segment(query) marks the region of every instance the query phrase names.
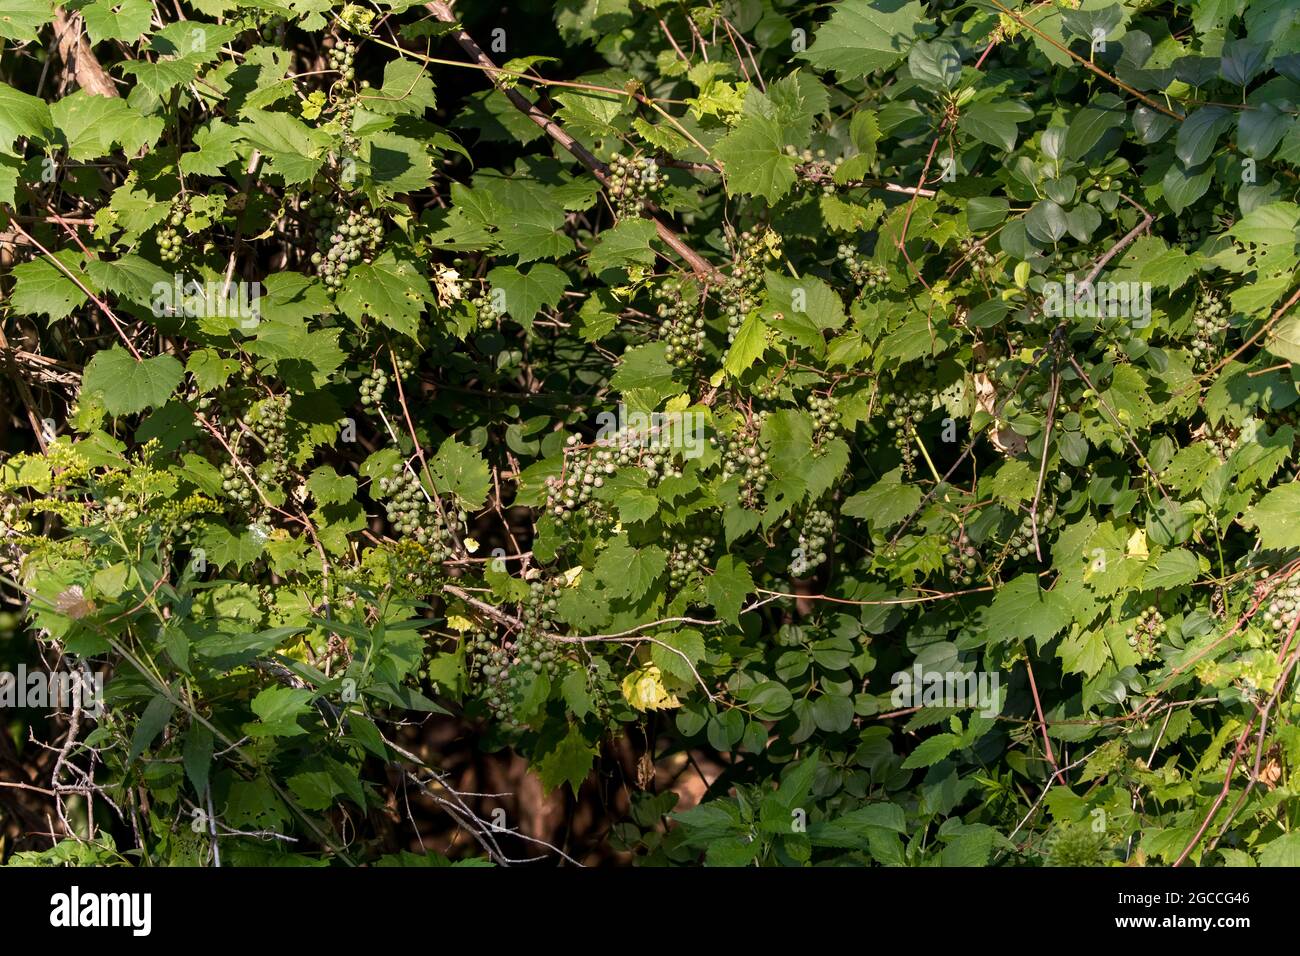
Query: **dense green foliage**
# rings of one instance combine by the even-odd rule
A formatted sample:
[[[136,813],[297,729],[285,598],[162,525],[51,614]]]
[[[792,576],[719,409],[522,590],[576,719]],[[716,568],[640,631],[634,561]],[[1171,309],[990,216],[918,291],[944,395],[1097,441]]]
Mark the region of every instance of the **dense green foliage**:
[[[472,835],[451,857],[560,856],[493,829],[477,796],[459,794],[432,752],[398,744],[399,731],[431,714],[453,714],[482,749],[519,752],[548,789],[592,787],[602,746],[627,734],[644,771],[600,827],[606,849],[647,864],[1113,865],[1297,863],[1300,486],[1294,483],[1300,319],[1292,316],[1300,234],[1300,22],[1290,0],[948,1],[637,0],[332,6],[327,0],[93,0],[52,11],[48,0],[0,3],[0,223],[8,240],[2,311],[12,426],[0,474],[4,589],[24,607],[33,645],[108,676],[103,713],[75,724],[51,785],[58,801],[95,794],[97,828],[69,825],[67,841],[17,860],[273,863],[418,862],[400,805],[414,786]],[[684,755],[714,767],[702,800],[684,810],[654,768]],[[80,13],[91,42],[73,71],[58,54],[51,18]]]

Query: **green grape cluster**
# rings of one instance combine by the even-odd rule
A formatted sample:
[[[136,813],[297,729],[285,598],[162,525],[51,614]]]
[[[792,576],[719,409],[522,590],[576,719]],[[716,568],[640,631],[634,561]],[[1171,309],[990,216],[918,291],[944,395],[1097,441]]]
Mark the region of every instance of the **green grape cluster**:
[[[952,584],[968,588],[974,583],[980,564],[980,552],[970,541],[964,530],[952,532],[949,538],[948,550],[944,560],[949,579]]]
[[[191,209],[189,199],[185,197],[177,197],[171,203],[165,224],[158,234],[157,240],[162,261],[169,263],[179,263],[184,242],[180,234],[180,227]]]
[[[679,282],[669,281],[656,288],[655,297],[658,301],[656,311],[660,320],[659,337],[666,342],[666,358],[674,366],[685,369],[695,366],[702,356],[706,340],[704,316],[697,297],[687,292]]]
[[[1055,420],[1059,421],[1061,417],[1069,411],[1069,405],[1063,389],[1058,389],[1054,415]],[[1051,392],[1049,388],[1044,388],[1032,396],[1037,406],[1041,411],[1046,412],[1051,404]]]
[[[1296,620],[1300,615],[1300,574],[1294,572],[1283,584],[1272,592],[1268,602],[1264,607],[1264,621],[1266,626],[1274,631],[1289,633],[1296,624]]]
[[[359,262],[368,263],[372,261],[383,238],[383,228],[381,220],[364,206],[354,210],[323,194],[316,194],[309,203],[309,211],[316,220],[315,235],[317,251],[312,254],[311,261],[327,287],[336,290],[341,288],[350,268]]]
[[[363,406],[376,406],[381,405],[387,388],[389,384],[389,377],[383,366],[377,366],[365,374],[359,386],[360,400]]]
[[[618,470],[613,451],[605,448],[581,448],[578,436],[569,436],[566,449],[564,474],[547,478],[547,493],[546,510],[562,523],[579,515],[596,524],[604,523],[605,512],[593,498],[596,490],[602,487],[606,479]]]
[[[963,258],[970,263],[975,270],[983,270],[993,267],[996,262],[996,257],[988,251],[985,245],[970,237],[964,237],[958,240],[958,248]]]
[[[675,590],[683,588],[704,568],[711,564],[713,550],[717,542],[699,516],[694,516],[682,526],[669,529],[666,537],[669,550],[667,563],[670,587]]]
[[[1126,634],[1129,644],[1145,661],[1154,657],[1159,640],[1166,632],[1165,620],[1155,605],[1150,605],[1140,613],[1135,623],[1127,629]]]
[[[518,680],[511,680],[511,657],[515,643],[508,641],[497,643],[488,634],[476,633],[467,638],[467,655],[469,680],[479,688],[479,693],[496,719],[513,725],[512,712],[512,692]]]
[[[498,308],[496,298],[488,288],[484,288],[471,301],[476,310],[478,326],[481,330],[488,330],[496,326],[505,317],[505,312]]]
[[[1240,433],[1225,422],[1213,427],[1207,427],[1204,433],[1203,440],[1214,455],[1221,461],[1226,461],[1239,444]]]
[[[207,416],[210,421],[221,424],[227,431],[234,431],[242,418],[243,410],[247,404],[247,386],[249,378],[249,370],[242,366],[235,370],[224,388],[214,394],[198,396],[196,402],[197,411]]]
[[[521,617],[529,627],[546,629],[551,625],[558,607],[557,597],[562,579],[551,579],[544,581],[535,579],[529,583],[530,592],[522,607]]]
[[[843,162],[843,157],[837,157],[832,160],[827,160],[827,151],[821,148],[814,150],[805,148],[802,151],[792,144],[786,144],[784,151],[787,156],[795,159],[802,165],[802,176],[799,182],[800,187],[809,184],[816,185],[824,195],[833,195],[836,191],[834,176]]]
[[[635,467],[647,473],[648,487],[656,487],[663,479],[683,476],[679,452],[670,446],[666,436],[654,434],[643,434],[634,429],[622,429],[610,438],[599,440],[597,444],[611,446],[614,451],[614,460],[617,467]]]
[[[862,290],[871,291],[884,288],[887,282],[887,271],[884,267],[871,262],[868,258],[848,244],[840,243],[837,247],[836,256],[843,264],[853,283]]]
[[[763,284],[763,263],[777,257],[779,243],[769,227],[757,227],[742,232],[731,239],[732,266],[723,283],[719,295],[722,310],[728,324],[728,341],[732,341],[750,310],[756,305],[758,293]]]
[[[387,518],[395,531],[412,539],[417,543],[429,549],[433,561],[442,562],[454,553],[454,539],[435,503],[427,497],[418,478],[408,470],[403,462],[397,462],[392,467],[390,474],[379,478],[377,485],[382,496]]]
[[[278,39],[282,41],[287,27],[287,19],[282,16],[270,16],[262,23],[259,30],[263,41],[269,43]]]
[[[344,40],[336,43],[328,52],[328,68],[341,74],[342,82],[349,84],[355,80],[355,69],[354,62],[356,51],[356,44],[350,40]]]
[[[340,170],[341,189],[350,190],[355,180],[355,173],[344,164],[345,159],[354,161],[360,147],[360,138],[353,127],[355,111],[360,97],[354,90],[346,89],[336,91],[333,103],[333,122],[342,129],[340,154],[331,156],[333,168]],[[366,80],[359,85],[363,88],[370,86]]]
[[[1034,555],[1033,521],[1032,516],[1026,513],[1010,536],[1004,552],[1010,560],[1022,560]],[[1056,517],[1055,504],[1051,502],[1041,502],[1038,518],[1038,527],[1041,535],[1042,531]]]
[[[382,365],[377,365],[364,375],[359,386],[360,398],[362,405],[368,407],[382,405],[386,391],[391,381],[389,374]],[[405,377],[413,373],[416,364],[408,357],[400,356],[396,360],[398,371]]]
[[[647,472],[650,487],[654,487],[667,478],[683,478],[682,464],[670,449],[651,447],[636,451],[636,442],[631,442],[622,446],[617,460],[622,465],[633,465]]]
[[[753,383],[752,388],[753,395],[760,400],[771,402],[779,399],[780,389],[778,378],[774,376],[766,376]]]
[[[918,426],[925,418],[933,407],[934,398],[929,390],[913,385],[898,386],[903,383],[896,383],[895,390],[884,395],[887,408],[886,425],[891,432],[893,441],[901,456],[904,474],[909,478],[915,475],[915,458],[916,452],[914,439]]]
[[[991,379],[995,377],[1001,364],[1007,359],[1001,346],[995,342],[979,342],[973,352],[973,373],[982,374]]]
[[[339,73],[340,79],[330,90],[333,113],[333,122],[342,130],[343,154],[352,156],[356,154],[360,145],[359,138],[353,128],[358,96],[354,88],[356,44],[350,40],[340,40],[329,50],[327,60],[329,69]],[[368,87],[368,82],[362,82],[361,87]]]
[[[631,429],[620,429],[615,435],[599,439],[590,446],[583,446],[578,436],[571,435],[566,443],[564,475],[548,477],[546,510],[561,522],[567,522],[579,513],[590,523],[599,525],[607,522],[608,516],[594,499],[595,490],[602,487],[606,478],[622,468],[633,467],[645,471],[649,487],[656,487],[664,478],[682,476],[678,452],[654,435],[643,434]]]
[[[519,632],[500,641],[484,633],[473,634],[467,641],[470,681],[479,688],[479,693],[495,718],[510,727],[518,727],[516,714],[524,692],[535,677],[543,674],[552,679],[558,676],[563,656],[542,633],[529,626]]]
[[[276,397],[261,402],[254,415],[251,409],[244,417],[245,424],[249,425],[261,443],[265,457],[263,468],[269,477],[276,479],[282,477],[289,467],[289,451],[287,434],[288,410],[288,398]]]
[[[725,481],[739,475],[740,483],[740,500],[748,507],[757,507],[771,476],[768,461],[768,454],[758,441],[767,413],[761,410],[753,415],[753,420],[744,427],[730,434],[723,441],[713,437],[712,443],[720,448],[722,473]]]
[[[1214,362],[1228,327],[1228,308],[1214,292],[1207,292],[1198,303],[1193,320],[1194,334],[1192,348],[1196,369],[1208,369]]]
[[[390,570],[391,579],[396,589],[408,596],[421,598],[433,591],[442,575],[441,562],[446,555],[446,551],[428,547],[408,538],[395,543],[393,550],[395,557]]]
[[[639,215],[648,203],[654,203],[667,183],[667,179],[653,158],[639,156],[614,156],[609,165],[608,191],[617,215],[620,219]]]
[[[222,489],[226,496],[240,509],[246,512],[253,512],[256,508],[259,501],[256,490],[244,472],[232,462],[226,462],[221,467],[220,472],[222,479]]]
[[[255,474],[268,481],[279,481],[287,475],[291,466],[287,431],[289,398],[282,395],[272,396],[252,404],[245,371],[237,371],[226,388],[215,394],[198,396],[195,407],[212,422],[220,424],[227,435],[226,443],[209,443],[205,445],[210,455],[227,458],[220,465],[223,495],[238,509],[251,514],[259,512],[263,503],[251,476]],[[243,468],[236,464],[236,459],[245,463]]]
[[[804,578],[827,560],[827,547],[834,528],[833,518],[828,512],[819,508],[811,508],[806,513],[801,524],[793,557],[788,569],[792,578]],[[782,525],[789,531],[794,525],[793,519],[787,518]]]
[[[814,447],[819,448],[827,440],[832,438],[842,430],[842,424],[837,406],[833,398],[814,393],[808,399],[809,411],[813,420]]]

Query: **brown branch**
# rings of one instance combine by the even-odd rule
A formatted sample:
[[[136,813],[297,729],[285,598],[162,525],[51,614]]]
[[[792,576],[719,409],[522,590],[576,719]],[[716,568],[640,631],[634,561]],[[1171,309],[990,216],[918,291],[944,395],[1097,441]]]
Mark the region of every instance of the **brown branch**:
[[[116,98],[121,96],[112,80],[97,59],[82,29],[82,17],[76,13],[69,14],[59,7],[54,7],[54,40],[59,55],[82,89],[92,95]]]
[[[143,358],[124,330],[119,319],[106,303],[97,296],[82,282],[80,278],[49,250],[20,226],[16,221],[11,224],[14,230],[30,244],[36,247],[49,262],[66,275],[93,304],[109,319],[128,350],[138,362]]]
[[[1256,721],[1261,721],[1255,765],[1247,789],[1231,812],[1207,853],[1211,851],[1231,823],[1239,808],[1245,801],[1258,778],[1260,758],[1265,739],[1269,711],[1279,699],[1287,685],[1292,671],[1300,660],[1300,649],[1290,654],[1290,657],[1275,683],[1274,689],[1264,707],[1256,706],[1256,711],[1243,730],[1229,763],[1223,784],[1197,832],[1172,866],[1180,868],[1203,838],[1216,815],[1230,792],[1235,770],[1243,755]],[[1297,622],[1293,622],[1287,639],[1288,645],[1296,632]]]
[[[1108,263],[1120,252],[1130,244],[1144,231],[1150,226],[1154,218],[1152,214],[1127,196],[1121,193],[1122,197],[1142,213],[1144,218],[1131,230],[1101,256],[1083,281],[1077,288],[1075,296],[1076,300],[1082,297],[1085,289],[1089,288]]]
[[[1124,425],[1119,416],[1110,406],[1102,396],[1101,392],[1074,357],[1071,355],[1067,357],[1070,364],[1083,381],[1092,391],[1100,407],[1106,412],[1123,434],[1128,443],[1138,457],[1139,461],[1147,470],[1163,497],[1169,498],[1168,492],[1160,481],[1159,477],[1147,458],[1135,441],[1128,427]]]
[[[585,147],[572,137],[549,116],[516,90],[501,83],[499,68],[464,29],[458,26],[451,34],[468,56],[487,71],[497,89],[505,95],[514,106],[570,153],[603,184],[608,184],[607,168]],[[660,239],[693,269],[699,275],[711,283],[720,284],[722,280],[720,273],[688,245],[676,232],[657,217],[652,217]],[[460,23],[449,5],[441,0],[432,0],[424,5],[440,21],[451,24]]]
[[[2,327],[0,327],[0,352],[4,353],[10,376],[18,391],[36,440],[42,454],[48,454],[48,447],[45,438],[42,423],[37,414],[37,406],[34,395],[22,373],[18,368],[14,353],[10,348]]]
[[[662,17],[658,22],[661,29],[680,59],[690,67],[690,60],[680,47],[671,33],[664,19]]]
[[[1240,356],[1266,333],[1300,301],[1300,288],[1297,288],[1291,295],[1251,337],[1246,340],[1239,348],[1209,371],[1199,377],[1198,381],[1205,380],[1215,375],[1229,364]]]
[[[1045,476],[1049,453],[1050,442],[1055,422],[1055,413],[1061,385],[1060,373],[1054,368],[1051,377],[1051,387],[1044,434],[1042,453],[1036,488],[1031,507],[1030,515],[1036,559],[1042,564],[1042,554],[1039,535],[1038,512],[1045,480]]]
[[[1054,770],[1053,780],[1061,776],[1062,770],[1056,759],[1050,739],[1047,722],[1037,688],[1029,650],[1025,647],[1025,659],[1029,681],[1035,708],[1037,714],[1047,758]]]

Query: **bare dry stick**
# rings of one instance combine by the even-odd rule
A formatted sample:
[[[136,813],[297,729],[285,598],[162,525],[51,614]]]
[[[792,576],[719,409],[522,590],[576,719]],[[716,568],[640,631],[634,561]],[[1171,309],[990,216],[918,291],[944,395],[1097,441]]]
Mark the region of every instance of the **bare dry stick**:
[[[120,94],[109,76],[97,59],[82,29],[82,18],[78,13],[69,14],[59,7],[54,8],[54,41],[60,57],[74,76],[78,85],[90,95],[119,98]]]
[[[1045,749],[1047,759],[1055,771],[1053,779],[1062,775],[1062,770],[1056,759],[1049,735],[1048,725],[1039,695],[1033,670],[1027,646],[1025,652],[1026,656],[1025,661],[1031,690]]]
[[[36,412],[36,401],[23,373],[18,369],[17,362],[2,328],[0,326],[0,352],[4,353],[10,376],[17,388],[38,444],[43,454],[48,454],[48,447],[45,439],[43,426]]]
[[[241,206],[231,251],[225,273],[222,293],[223,298],[228,297],[233,277],[238,251],[243,238],[249,194],[261,163],[261,152],[255,148],[251,155],[240,191],[237,198]]]
[[[1100,273],[1113,258],[1130,244],[1153,223],[1153,215],[1143,207],[1122,193],[1120,198],[1123,198],[1143,214],[1143,220],[1139,223],[1101,256],[1076,291],[1076,299],[1082,296],[1084,288],[1089,288]]]
[[[1059,371],[1054,369],[1051,376],[1051,385],[1039,472],[1034,496],[1031,506],[1031,526],[1036,558],[1041,565],[1042,557],[1039,537],[1038,510],[1043,489],[1051,439],[1055,420],[1055,414],[1061,383]]]
[[[671,33],[664,19],[660,18],[658,22],[661,29],[680,59],[689,66],[691,61],[682,50]]]

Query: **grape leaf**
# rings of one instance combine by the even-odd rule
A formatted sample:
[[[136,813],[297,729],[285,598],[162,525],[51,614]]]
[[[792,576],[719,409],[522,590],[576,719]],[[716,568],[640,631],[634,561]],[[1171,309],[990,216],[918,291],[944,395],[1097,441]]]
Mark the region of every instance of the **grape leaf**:
[[[423,272],[406,259],[397,259],[392,252],[384,252],[372,263],[355,265],[348,273],[343,291],[338,298],[339,307],[359,325],[367,315],[376,319],[387,327],[412,338],[416,337],[426,304],[432,293]]]
[[[588,267],[594,273],[599,273],[611,268],[624,268],[637,265],[648,266],[653,264],[656,255],[650,243],[656,237],[656,226],[650,219],[628,218],[619,221],[613,228],[603,231],[588,257]]]
[[[705,590],[709,601],[714,607],[719,617],[739,627],[739,611],[746,597],[753,591],[754,583],[748,564],[731,555],[724,555],[719,561],[714,572],[706,581]]]
[[[914,0],[844,0],[835,6],[830,19],[817,29],[814,44],[799,56],[819,68],[836,71],[842,80],[856,79],[894,66],[906,58],[916,34],[928,31],[923,6]]]
[[[534,768],[546,789],[551,792],[567,782],[575,797],[580,786],[590,773],[597,753],[597,748],[587,741],[579,727],[570,726],[566,735],[556,743],[552,749],[540,754],[535,761]]]
[[[98,352],[86,367],[83,379],[83,388],[91,393],[98,392],[102,394],[105,408],[113,415],[133,414],[163,404],[171,395],[183,376],[183,367],[173,356],[164,355],[138,360],[115,344],[111,349]]]
[[[634,548],[628,544],[625,537],[620,536],[613,541],[597,560],[595,570],[596,576],[608,594],[615,597],[622,597],[635,601],[644,596],[666,567],[667,553],[659,547]]]
[[[474,511],[483,507],[490,487],[489,469],[481,454],[475,449],[452,438],[447,438],[428,462],[437,491],[441,494],[453,493],[463,509]]]
[[[492,286],[504,293],[506,310],[513,319],[528,329],[532,329],[532,324],[538,312],[545,308],[554,308],[560,301],[569,283],[568,275],[550,263],[536,263],[527,273],[511,266],[499,266],[489,271],[487,277]]]
[[[785,141],[781,126],[774,118],[758,115],[747,115],[738,126],[720,141],[714,149],[714,155],[722,165],[728,189],[733,193],[742,193],[763,197],[769,202],[775,202],[787,193],[795,181],[796,159],[784,152]]]

